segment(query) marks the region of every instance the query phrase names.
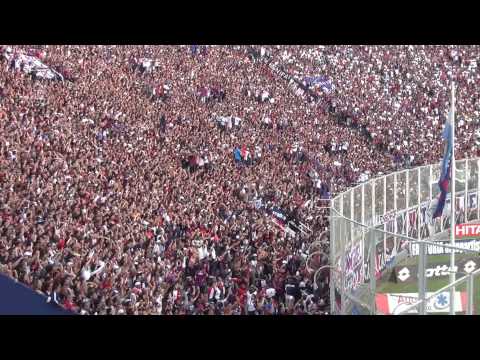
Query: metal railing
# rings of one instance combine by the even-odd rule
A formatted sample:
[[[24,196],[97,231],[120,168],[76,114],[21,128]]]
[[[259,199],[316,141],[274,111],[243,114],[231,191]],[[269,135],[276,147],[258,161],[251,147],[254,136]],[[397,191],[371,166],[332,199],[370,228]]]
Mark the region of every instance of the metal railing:
[[[471,251],[427,240],[449,229],[451,198],[449,193],[443,214],[440,218],[432,219],[432,215],[437,203],[439,192],[437,183],[440,175],[440,164],[434,164],[401,171],[375,178],[359,185],[331,199],[330,222],[330,265],[340,270],[338,275],[331,274],[331,295],[332,313],[348,313],[348,303],[352,293],[363,294],[362,303],[370,304],[369,313],[376,313],[375,306],[376,282],[388,265],[392,263],[399,254],[406,251],[411,254],[412,246],[420,247],[422,254],[426,255],[426,245],[434,245],[464,253],[473,253]],[[480,217],[480,209],[478,203],[480,184],[479,170],[480,166],[480,158],[456,160],[456,172],[455,195],[456,223],[478,221]],[[340,293],[342,308],[335,307],[335,298]],[[424,291],[419,290],[421,299],[425,297]],[[426,263],[420,263],[418,268],[424,268]],[[422,289],[425,290],[425,284],[420,284]],[[425,255],[417,258],[425,260]]]

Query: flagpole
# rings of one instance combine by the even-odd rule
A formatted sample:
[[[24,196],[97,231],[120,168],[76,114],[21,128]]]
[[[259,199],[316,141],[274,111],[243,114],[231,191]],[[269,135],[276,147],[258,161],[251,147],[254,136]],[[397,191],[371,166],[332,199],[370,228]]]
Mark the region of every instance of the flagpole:
[[[455,215],[456,201],[455,190],[456,174],[455,151],[455,85],[452,79],[451,90],[451,108],[450,113],[452,144],[451,167],[452,174],[451,177],[451,227],[450,242],[452,246],[455,246],[455,225],[456,219]],[[456,279],[456,275],[453,270],[455,265],[455,251],[452,250],[450,254],[450,283],[454,283]],[[455,285],[450,290],[450,315],[455,315]]]

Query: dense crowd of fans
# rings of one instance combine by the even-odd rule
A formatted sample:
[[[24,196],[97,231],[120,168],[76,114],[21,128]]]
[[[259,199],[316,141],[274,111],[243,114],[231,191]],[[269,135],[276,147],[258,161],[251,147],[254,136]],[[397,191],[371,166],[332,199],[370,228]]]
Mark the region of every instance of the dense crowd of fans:
[[[452,76],[457,82],[457,158],[480,155],[471,135],[479,129],[477,90],[480,79],[476,64],[478,46],[47,46],[12,46],[0,48],[0,271],[23,282],[68,309],[82,314],[323,314],[329,312],[328,278],[314,279],[307,262],[309,248],[328,227],[324,200],[367,177],[405,167],[436,162],[443,156],[440,135],[449,103],[449,86]],[[39,59],[53,72],[31,70],[17,59],[20,52]],[[323,240],[324,255],[314,259],[316,267],[328,262],[328,239]],[[323,86],[316,86],[309,78],[322,77]],[[293,79],[280,76],[271,67],[279,68]]]

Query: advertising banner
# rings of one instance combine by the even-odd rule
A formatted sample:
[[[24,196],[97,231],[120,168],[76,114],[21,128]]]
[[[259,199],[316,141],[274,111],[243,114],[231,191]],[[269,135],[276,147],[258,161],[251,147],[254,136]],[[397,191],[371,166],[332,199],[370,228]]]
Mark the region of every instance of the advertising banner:
[[[386,315],[396,315],[400,313],[409,306],[418,301],[418,293],[385,293],[376,295],[376,305],[378,311]],[[445,291],[431,298],[426,305],[426,313],[448,313],[450,306],[450,291]],[[466,292],[456,292],[455,293],[455,312],[465,312],[467,307],[467,296]],[[419,313],[415,308],[407,312],[409,314],[414,314]],[[427,298],[433,294],[431,291],[426,294]]]
[[[455,227],[455,237],[458,238],[480,238],[480,224],[457,224]]]
[[[450,254],[452,250],[439,245],[442,243],[440,241],[438,245],[430,245],[430,244],[426,246],[426,251],[427,255],[439,255]],[[480,252],[480,239],[476,239],[478,240],[458,241],[455,242],[455,246],[461,248]],[[419,244],[410,244],[410,252],[411,256],[419,256]],[[455,253],[461,253],[461,250],[455,250]]]
[[[425,277],[428,279],[447,277],[449,276],[451,272],[460,272],[469,274],[470,273],[477,269],[480,264],[479,258],[462,258],[464,259],[457,260],[453,269],[449,266],[448,260],[444,262],[435,264],[427,264],[425,271]],[[418,266],[416,263],[415,265],[399,266],[394,269],[397,281],[403,283],[413,283],[418,281]]]

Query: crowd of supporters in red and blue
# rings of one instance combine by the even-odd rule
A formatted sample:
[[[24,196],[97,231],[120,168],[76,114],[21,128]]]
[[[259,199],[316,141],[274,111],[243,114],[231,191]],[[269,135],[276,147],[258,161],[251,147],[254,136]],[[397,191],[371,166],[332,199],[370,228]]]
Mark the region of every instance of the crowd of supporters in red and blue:
[[[479,46],[113,46],[23,46],[1,46],[0,52],[0,272],[46,295],[47,300],[79,314],[204,314],[233,315],[326,314],[330,313],[327,275],[313,279],[312,269],[328,263],[328,198],[374,176],[417,165],[439,162],[443,155],[441,133],[449,106],[449,84],[453,77],[457,83],[456,158],[480,156],[475,136],[479,128]],[[323,255],[309,258],[309,246],[319,240]]]

